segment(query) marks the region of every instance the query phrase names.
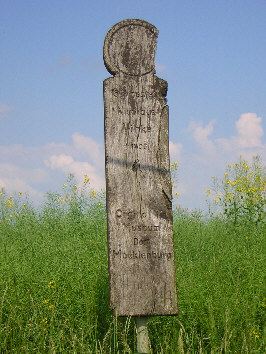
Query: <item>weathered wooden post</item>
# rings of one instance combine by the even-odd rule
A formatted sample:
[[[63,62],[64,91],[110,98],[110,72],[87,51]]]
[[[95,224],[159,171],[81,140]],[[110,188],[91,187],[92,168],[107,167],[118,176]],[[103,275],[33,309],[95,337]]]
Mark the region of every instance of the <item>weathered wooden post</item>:
[[[139,316],[170,315],[177,314],[177,299],[174,260],[172,210],[172,195],[169,160],[168,119],[168,108],[166,104],[167,82],[155,76],[155,59],[158,31],[154,26],[143,20],[129,19],[117,23],[107,33],[104,44],[104,60],[106,68],[114,76],[104,80],[105,153],[107,216],[109,263],[110,305],[116,316],[138,316],[137,327],[143,331],[145,320]],[[147,353],[147,343],[140,349]]]

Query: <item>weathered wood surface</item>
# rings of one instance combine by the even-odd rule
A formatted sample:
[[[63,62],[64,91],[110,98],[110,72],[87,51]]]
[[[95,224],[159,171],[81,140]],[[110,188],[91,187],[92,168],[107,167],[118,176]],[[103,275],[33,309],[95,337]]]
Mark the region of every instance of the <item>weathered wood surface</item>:
[[[110,306],[117,316],[138,315],[169,315],[177,313],[177,300],[174,263],[171,187],[169,164],[168,117],[168,107],[166,103],[167,82],[155,76],[155,59],[158,31],[154,26],[142,20],[124,20],[112,27],[105,38],[104,49],[104,60],[107,70],[115,76],[104,80],[105,151],[106,175],[107,217],[109,260]]]

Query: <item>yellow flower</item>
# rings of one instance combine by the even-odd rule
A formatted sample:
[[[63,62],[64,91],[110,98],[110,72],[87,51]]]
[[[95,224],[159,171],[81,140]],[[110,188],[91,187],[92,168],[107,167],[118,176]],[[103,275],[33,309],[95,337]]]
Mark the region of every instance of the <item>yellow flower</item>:
[[[48,304],[50,300],[48,299],[44,299],[43,303],[44,302],[46,304]]]
[[[251,168],[244,162],[242,162],[242,166],[243,166],[245,170],[249,170]]]
[[[47,318],[43,318],[45,319],[42,319],[40,323],[43,324],[47,324],[48,323],[48,319]]]
[[[52,288],[56,287],[56,283],[53,279],[53,281],[50,281],[48,285],[48,288]]]
[[[51,303],[48,307],[48,309],[53,309],[54,307],[53,303],[52,305]]]
[[[19,195],[22,195],[24,193],[20,191],[19,190]]]
[[[93,197],[96,196],[96,191],[94,189],[91,193],[92,198]]]
[[[177,192],[176,191],[174,195],[177,197],[179,197],[181,195]]]
[[[260,337],[257,331],[256,330],[255,328],[252,332],[252,334],[256,337],[254,338],[258,338],[259,340]]]
[[[11,199],[14,197],[10,196],[9,199],[8,197],[5,203],[8,207],[13,208],[15,205],[13,201],[12,203]]]
[[[90,181],[90,178],[88,178],[87,174],[84,174],[84,182],[87,183]]]
[[[74,190],[77,190],[78,186],[77,188],[77,185],[74,185]]]
[[[209,196],[211,192],[208,188],[206,191],[207,196]]]
[[[60,198],[58,200],[59,203],[63,203],[64,201],[64,199]]]
[[[68,186],[67,185],[65,182],[62,186],[63,190],[64,189]]]
[[[100,202],[99,201],[98,206],[101,206],[102,204],[102,202]]]
[[[178,166],[178,162],[175,162],[171,164],[170,167],[174,167],[177,168]]]

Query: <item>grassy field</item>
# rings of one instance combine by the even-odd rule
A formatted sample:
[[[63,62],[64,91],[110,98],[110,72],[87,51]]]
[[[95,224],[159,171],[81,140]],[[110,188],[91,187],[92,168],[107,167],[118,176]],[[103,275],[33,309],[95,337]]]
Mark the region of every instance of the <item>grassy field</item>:
[[[76,192],[72,185],[72,191],[65,195],[49,194],[44,205],[36,210],[20,195],[10,197],[1,191],[0,199],[0,353],[134,353],[136,349],[135,324],[133,318],[115,318],[109,310],[106,226],[104,199],[92,192],[88,198]],[[265,292],[263,239],[266,232],[264,223],[234,223],[218,217],[203,218],[199,212],[190,213],[177,209],[174,218],[174,236],[179,305],[179,315],[172,317],[152,317],[148,322],[151,353],[263,353],[265,340],[265,316],[266,298]]]

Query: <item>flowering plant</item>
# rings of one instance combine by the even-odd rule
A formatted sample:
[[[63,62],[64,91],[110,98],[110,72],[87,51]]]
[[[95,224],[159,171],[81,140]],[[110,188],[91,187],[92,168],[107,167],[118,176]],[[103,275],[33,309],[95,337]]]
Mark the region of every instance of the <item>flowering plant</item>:
[[[250,165],[241,156],[239,161],[233,165],[228,165],[223,177],[219,182],[218,177],[213,177],[213,189],[206,191],[207,196],[212,197],[212,202],[215,206],[219,206],[224,216],[231,219],[235,222],[246,219],[247,220],[257,222],[265,221],[265,214],[266,180],[265,168],[262,165],[259,156],[254,156]]]

